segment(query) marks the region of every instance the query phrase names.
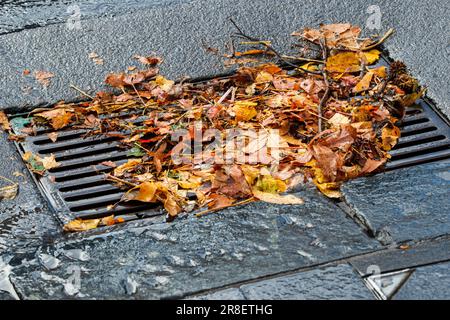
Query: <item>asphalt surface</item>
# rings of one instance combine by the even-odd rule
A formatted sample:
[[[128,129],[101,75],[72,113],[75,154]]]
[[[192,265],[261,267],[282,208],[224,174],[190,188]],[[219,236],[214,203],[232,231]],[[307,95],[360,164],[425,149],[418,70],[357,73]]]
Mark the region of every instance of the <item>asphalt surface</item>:
[[[166,59],[162,72],[173,78],[186,76],[197,77],[214,75],[224,70],[221,59],[205,52],[202,41],[211,47],[223,49],[234,29],[228,19],[232,17],[248,34],[273,41],[275,47],[287,52],[292,44],[291,32],[307,26],[316,26],[320,23],[347,22],[364,26],[371,15],[367,13],[368,6],[375,4],[369,1],[267,1],[212,0],[173,4],[146,9],[109,18],[88,19],[81,22],[81,29],[69,30],[65,24],[54,25],[1,36],[0,51],[0,72],[3,80],[0,107],[12,110],[65,100],[76,100],[81,98],[76,91],[69,89],[71,83],[91,93],[104,88],[103,79],[108,72],[124,70],[135,63],[132,55],[156,52]],[[393,58],[403,60],[424,85],[429,87],[429,95],[448,116],[450,112],[448,83],[450,46],[448,36],[450,5],[449,1],[376,1],[382,13],[380,34],[392,27],[396,29],[396,35],[385,44]],[[51,71],[55,75],[49,88],[43,89],[31,76],[23,77],[23,69]],[[105,62],[103,66],[96,65],[87,55],[95,51]]]
[[[340,208],[313,189],[305,187],[298,194],[305,199],[305,206],[284,206],[256,203],[206,216],[200,219],[189,217],[167,225],[161,217],[75,235],[62,234],[61,227],[37,189],[12,144],[3,133],[0,137],[0,175],[18,181],[20,188],[17,199],[0,202],[0,299],[109,298],[131,299],[166,298],[286,299],[375,298],[374,290],[364,282],[376,265],[383,274],[406,268],[413,274],[394,298],[450,299],[448,271],[450,231],[448,216],[449,161],[441,161],[356,180],[344,185],[344,204]],[[444,112],[449,116],[448,64],[448,46],[449,4],[436,1],[292,1],[193,1],[143,9],[135,13],[81,20],[81,30],[68,30],[65,23],[0,35],[0,67],[1,83],[0,106],[13,113],[62,100],[80,100],[82,96],[68,87],[73,84],[90,93],[107,88],[101,83],[108,72],[125,70],[132,65],[139,66],[132,55],[156,52],[164,57],[163,73],[173,78],[212,76],[225,71],[220,57],[206,53],[201,43],[221,49],[234,31],[228,20],[230,16],[249,34],[272,41],[279,50],[289,52],[292,41],[289,35],[292,31],[321,23],[350,21],[355,24],[366,25],[368,5],[379,4],[382,14],[382,32],[393,26],[398,33],[385,44],[392,57],[405,61],[421,82],[429,87],[429,94]],[[23,69],[49,71],[55,74],[46,90],[30,76],[23,76]],[[104,65],[96,65],[87,55],[95,51],[104,61]],[[72,281],[77,273],[81,284]]]

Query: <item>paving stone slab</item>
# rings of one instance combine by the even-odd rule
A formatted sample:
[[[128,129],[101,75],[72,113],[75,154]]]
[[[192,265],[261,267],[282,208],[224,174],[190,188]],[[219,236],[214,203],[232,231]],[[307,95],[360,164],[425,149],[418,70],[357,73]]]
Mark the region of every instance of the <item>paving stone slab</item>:
[[[320,23],[341,22],[348,21],[364,27],[369,19],[380,15],[380,30],[367,30],[367,34],[384,32],[392,26],[397,32],[386,44],[392,56],[405,61],[422,83],[428,85],[428,93],[449,116],[450,94],[447,87],[450,51],[447,35],[450,13],[449,1],[425,0],[412,4],[402,0],[380,0],[375,4],[367,0],[350,1],[332,0],[305,0],[300,4],[295,0],[272,1],[268,0],[245,1],[239,0],[210,0],[206,6],[204,1],[197,0],[184,3],[146,9],[118,16],[83,20],[80,29],[69,30],[65,24],[54,25],[0,36],[0,72],[3,81],[0,106],[21,108],[62,100],[75,100],[81,97],[76,91],[68,89],[71,83],[90,93],[104,88],[102,82],[107,72],[125,70],[129,66],[137,63],[131,58],[136,54],[144,55],[154,51],[165,57],[166,61],[162,68],[164,73],[171,77],[192,76],[209,76],[224,71],[220,58],[205,53],[202,41],[211,47],[223,49],[231,33],[235,32],[228,19],[232,16],[246,32],[262,39],[272,40],[274,45],[281,50],[288,52],[292,42],[290,33],[303,27],[316,26]],[[55,74],[48,89],[43,89],[31,76],[25,77],[21,74],[26,67],[32,71],[45,70]],[[96,65],[87,55],[95,51],[104,61],[104,66]]]
[[[0,131],[0,175],[9,179],[19,184],[19,191],[15,199],[11,200],[0,200],[0,254],[6,252],[20,252],[29,250],[34,251],[36,246],[40,245],[44,242],[49,242],[53,238],[60,234],[60,227],[51,213],[44,198],[40,194],[28,171],[13,144],[7,140],[7,135]],[[0,187],[11,184],[4,180],[0,179]]]
[[[370,275],[375,267],[382,273],[394,271],[426,265],[446,261],[450,261],[450,238],[436,240],[423,242],[418,244],[414,244],[405,249],[397,248],[384,250],[370,254],[352,258],[350,262],[358,271],[362,276]]]
[[[275,278],[241,286],[240,288],[246,298],[252,300],[306,300],[325,300],[332,299],[336,300],[341,299],[350,300],[368,300],[374,299],[373,295],[365,285],[361,278],[356,274],[352,267],[346,264],[318,269],[314,269],[310,271],[300,272],[291,275]]]
[[[79,270],[82,287],[76,298],[146,298],[179,297],[260,277],[323,263],[379,249],[380,245],[377,241],[368,237],[332,203],[312,189],[298,192],[305,200],[305,206],[279,206],[263,203],[255,203],[227,210],[198,219],[193,217],[170,224],[164,223],[138,227],[129,227],[104,235],[93,236],[89,239],[61,242],[53,246],[42,247],[34,255],[16,256],[14,260],[13,281],[21,296],[27,298],[40,298],[69,297],[62,289],[71,278],[72,273]],[[43,254],[55,257],[59,260],[58,267],[48,270],[37,257]]]
[[[442,263],[416,269],[404,285],[400,289],[393,299],[396,300],[450,300],[450,263]]]
[[[450,180],[450,159],[440,162],[432,163],[389,172],[370,177],[353,180],[344,185],[343,190],[346,202],[352,207],[357,216],[385,243],[394,242],[416,241],[450,234],[450,204],[449,200]]]
[[[241,290],[237,288],[228,288],[230,289],[225,289],[202,295],[190,297],[189,300],[245,300],[245,298]]]

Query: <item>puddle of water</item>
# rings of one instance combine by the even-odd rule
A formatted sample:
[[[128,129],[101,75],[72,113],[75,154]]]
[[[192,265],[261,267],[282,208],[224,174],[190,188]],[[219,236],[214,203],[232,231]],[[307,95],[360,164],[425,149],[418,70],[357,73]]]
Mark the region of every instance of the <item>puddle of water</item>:
[[[12,298],[16,300],[20,300],[18,295],[13,286],[10,280],[10,276],[12,269],[11,265],[8,264],[8,259],[4,259],[0,255],[0,291],[1,291],[9,293]]]

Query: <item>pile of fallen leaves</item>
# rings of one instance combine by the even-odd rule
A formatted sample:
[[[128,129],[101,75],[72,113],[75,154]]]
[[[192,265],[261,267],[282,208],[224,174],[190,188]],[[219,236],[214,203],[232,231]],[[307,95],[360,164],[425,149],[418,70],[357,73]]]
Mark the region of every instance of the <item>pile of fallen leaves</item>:
[[[120,165],[111,162],[103,163],[113,169],[104,177],[127,190],[122,201],[138,201],[148,203],[162,203],[171,220],[183,212],[195,211],[200,214],[256,200],[282,204],[301,204],[302,200],[285,192],[296,186],[313,182],[322,193],[331,198],[340,197],[341,182],[380,170],[390,157],[389,152],[399,140],[400,131],[396,124],[403,116],[406,108],[415,102],[423,93],[416,80],[410,77],[403,63],[393,62],[389,68],[374,65],[379,59],[381,52],[376,48],[386,39],[361,38],[360,28],[347,24],[322,25],[319,29],[306,29],[293,35],[318,53],[316,59],[308,59],[299,54],[290,58],[287,70],[272,63],[263,63],[239,68],[233,76],[197,83],[175,83],[159,74],[158,65],[162,59],[155,57],[139,57],[149,67],[143,71],[107,75],[106,83],[120,90],[120,94],[99,92],[92,101],[75,104],[60,103],[50,110],[34,112],[30,126],[24,129],[31,136],[38,126],[47,125],[56,130],[68,127],[89,129],[89,134],[119,137],[123,145],[131,149],[132,158]],[[252,44],[265,48],[232,54],[233,59],[268,53],[272,56],[282,57],[268,42],[254,40]],[[54,158],[42,159],[28,153],[25,159],[40,175],[47,169],[58,165]],[[65,226],[67,231],[82,230],[110,223],[96,219],[88,221],[77,220]],[[239,149],[209,132],[217,132],[221,135],[229,134],[230,130],[238,130],[240,139]],[[201,138],[201,147],[189,152],[184,152],[197,138],[198,134]],[[233,155],[225,159],[217,155],[229,154]],[[246,134],[252,130],[259,135]],[[277,153],[269,152],[276,147]],[[52,140],[58,140],[55,133]]]

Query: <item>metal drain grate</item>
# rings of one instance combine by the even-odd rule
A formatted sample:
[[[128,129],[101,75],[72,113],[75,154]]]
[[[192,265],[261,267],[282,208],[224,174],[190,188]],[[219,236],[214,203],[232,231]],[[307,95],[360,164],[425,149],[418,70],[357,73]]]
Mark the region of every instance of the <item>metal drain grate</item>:
[[[69,129],[58,132],[58,140],[54,144],[47,135],[53,130],[42,129],[37,132],[36,136],[30,137],[24,143],[16,143],[21,153],[28,151],[43,156],[54,154],[61,166],[50,170],[48,176],[40,178],[35,178],[43,194],[47,198],[60,220],[64,223],[76,218],[94,218],[107,216],[111,214],[107,207],[118,202],[125,192],[104,179],[104,174],[113,169],[100,164],[105,161],[114,161],[119,165],[125,163],[130,157],[128,151],[121,148],[117,138],[104,136],[83,137],[87,131]],[[390,170],[422,163],[444,159],[450,157],[450,126],[437,112],[430,101],[423,99],[413,108],[408,109],[406,117],[400,126],[402,132],[402,136],[398,144],[391,153],[393,158],[387,165],[385,169]],[[163,214],[161,206],[132,202],[122,203],[115,207],[114,214],[123,217],[126,221]],[[142,117],[131,121],[137,123],[143,121]],[[388,64],[386,58],[381,64]],[[120,115],[126,118],[128,115]]]

